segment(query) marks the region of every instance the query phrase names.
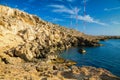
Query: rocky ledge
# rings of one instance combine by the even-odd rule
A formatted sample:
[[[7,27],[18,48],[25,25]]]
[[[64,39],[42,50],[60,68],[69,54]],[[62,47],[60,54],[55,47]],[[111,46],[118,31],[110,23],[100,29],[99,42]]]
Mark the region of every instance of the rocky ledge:
[[[120,78],[116,77],[116,76],[111,74],[110,72],[103,69],[99,69],[92,67],[78,67],[74,66],[75,62],[67,60],[62,59],[58,57],[58,53],[61,51],[65,50],[73,46],[90,46],[88,47],[96,46],[100,46],[99,41],[100,40],[109,39],[114,37],[104,36],[91,36],[72,29],[70,29],[54,24],[44,21],[36,16],[35,15],[31,15],[27,13],[20,11],[16,9],[8,8],[10,7],[0,5],[0,79],[5,80],[120,80]],[[120,37],[116,37],[118,38],[120,38]]]

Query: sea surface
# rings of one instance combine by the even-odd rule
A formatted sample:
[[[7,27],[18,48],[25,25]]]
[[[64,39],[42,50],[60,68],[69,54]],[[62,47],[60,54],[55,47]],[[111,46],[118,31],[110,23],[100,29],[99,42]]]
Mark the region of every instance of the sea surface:
[[[91,66],[99,68],[104,68],[108,70],[114,74],[115,75],[120,76],[120,39],[118,40],[114,40],[114,39],[112,40],[102,41],[99,43],[104,44],[104,46],[96,47],[91,47],[83,48],[87,51],[86,54],[81,54],[77,51],[81,48],[76,47],[78,48],[70,48],[70,49],[65,51],[61,54],[59,55],[62,57],[66,59],[72,60],[77,62],[77,64],[75,65],[80,66]]]

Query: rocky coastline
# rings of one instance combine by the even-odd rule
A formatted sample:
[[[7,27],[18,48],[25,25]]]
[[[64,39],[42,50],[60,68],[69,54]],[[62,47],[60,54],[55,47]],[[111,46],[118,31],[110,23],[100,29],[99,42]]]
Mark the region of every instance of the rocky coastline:
[[[77,64],[76,63],[72,61],[63,59],[58,57],[59,52],[66,50],[71,47],[80,46],[89,47],[93,47],[102,46],[99,43],[100,40],[113,39],[120,39],[120,36],[93,36],[85,34],[75,30],[66,28],[58,25],[47,22],[34,15],[29,14],[16,9],[12,9],[12,8],[6,6],[0,5],[0,80],[120,80],[120,78],[112,74],[108,71],[104,69],[91,67],[84,66],[82,67],[78,67],[73,64]]]

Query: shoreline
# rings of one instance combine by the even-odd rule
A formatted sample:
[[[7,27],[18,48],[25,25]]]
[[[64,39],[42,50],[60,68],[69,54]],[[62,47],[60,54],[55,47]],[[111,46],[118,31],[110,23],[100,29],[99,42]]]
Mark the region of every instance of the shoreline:
[[[114,37],[106,36],[99,36],[101,37],[87,35],[78,31],[59,26],[59,25],[54,24],[44,21],[38,17],[34,15],[31,15],[27,13],[14,9],[4,6],[0,5],[0,35],[0,42],[1,40],[0,49],[0,79],[7,80],[11,79],[26,80],[39,80],[37,79],[44,80],[51,80],[49,79],[56,80],[83,80],[81,79],[88,80],[94,80],[98,79],[109,80],[120,80],[120,78],[114,75],[113,75],[108,71],[104,69],[100,69],[92,67],[78,67],[74,66],[75,62],[71,61],[68,61],[58,57],[58,51],[62,51],[67,49],[73,46],[82,46],[95,47],[100,46],[99,41],[100,40],[108,39],[113,38],[119,38],[120,40],[120,35],[119,37],[115,36]]]
[[[77,63],[76,66],[80,66],[81,67],[82,65],[86,66],[90,66],[98,68],[102,68],[107,70],[111,72],[113,74],[117,76],[120,76],[119,65],[120,67],[119,63],[119,59],[118,58],[120,57],[119,54],[119,48],[120,50],[119,43],[120,39],[116,40],[117,39],[109,39],[111,40],[101,41],[99,42],[104,45],[100,46],[101,47],[73,47],[69,49],[68,50],[63,52],[64,53],[59,55],[62,57],[62,58],[75,61]],[[83,49],[87,52],[86,53],[82,53],[78,50],[80,50]],[[117,65],[116,67],[114,66]]]

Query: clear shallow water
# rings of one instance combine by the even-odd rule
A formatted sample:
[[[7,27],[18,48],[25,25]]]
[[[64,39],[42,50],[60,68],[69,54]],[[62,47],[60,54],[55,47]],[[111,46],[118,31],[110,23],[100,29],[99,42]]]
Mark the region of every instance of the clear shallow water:
[[[85,54],[81,54],[78,52],[79,48],[70,48],[70,49],[66,51],[59,55],[62,57],[66,59],[73,60],[77,62],[77,66],[81,66],[83,65],[87,66],[91,66],[99,68],[104,68],[108,70],[114,74],[118,76],[120,76],[120,40],[109,40],[107,41],[100,42],[105,45],[104,46],[98,47],[92,47],[86,48],[84,49],[88,52]]]

